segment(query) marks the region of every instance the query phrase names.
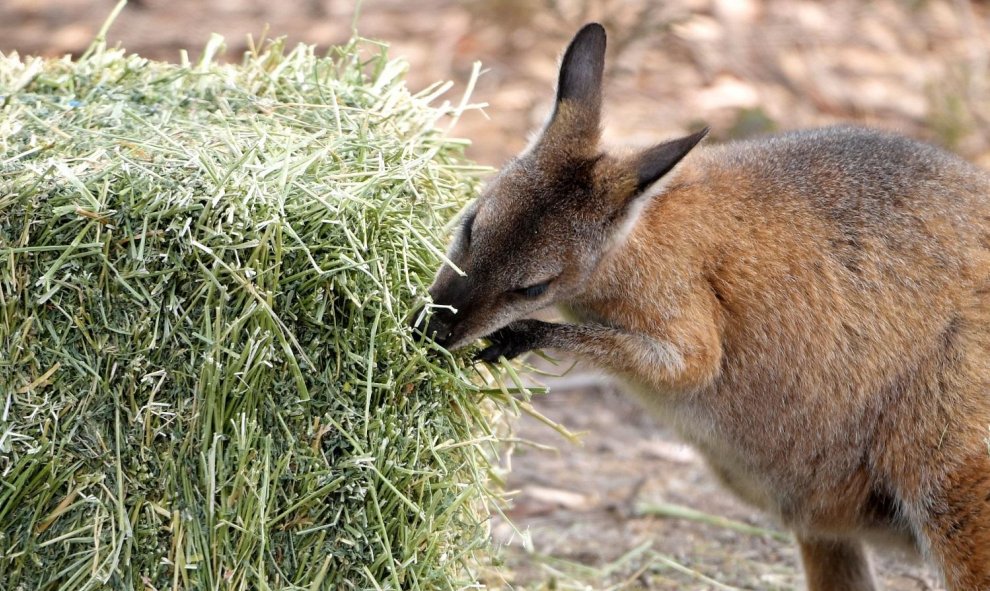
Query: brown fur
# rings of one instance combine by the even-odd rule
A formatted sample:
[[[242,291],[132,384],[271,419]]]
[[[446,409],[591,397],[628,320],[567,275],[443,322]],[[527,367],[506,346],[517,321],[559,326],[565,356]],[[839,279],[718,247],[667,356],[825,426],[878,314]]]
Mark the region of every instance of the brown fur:
[[[860,544],[851,541],[819,540],[809,541],[801,540],[800,545],[801,555],[809,588],[819,591],[871,591],[875,589],[866,557]]]
[[[856,129],[829,129],[691,150],[697,139],[662,145],[636,156],[604,156],[597,148],[599,93],[567,87],[567,68],[601,66],[597,51],[604,53],[604,33],[585,28],[564,55],[557,110],[541,140],[497,177],[478,203],[471,241],[456,241],[450,256],[468,275],[442,269],[431,292],[438,303],[453,305],[459,312],[435,315],[442,343],[458,346],[495,331],[481,358],[490,359],[543,347],[559,348],[590,359],[624,379],[641,400],[701,451],[722,481],[744,499],[775,515],[797,534],[810,590],[874,590],[861,542],[912,546],[940,568],[951,591],[990,589],[990,181],[986,173],[932,147],[891,135]],[[562,308],[573,324],[553,324],[517,318],[552,303]],[[659,191],[639,189],[670,162],[681,162]],[[540,296],[520,295],[519,288],[551,279]]]

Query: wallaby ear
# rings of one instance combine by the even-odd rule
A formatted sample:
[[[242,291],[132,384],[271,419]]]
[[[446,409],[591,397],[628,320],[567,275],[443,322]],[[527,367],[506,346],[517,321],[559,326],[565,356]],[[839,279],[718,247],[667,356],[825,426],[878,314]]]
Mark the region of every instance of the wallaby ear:
[[[606,33],[604,27],[597,23],[591,23],[584,26],[575,36],[566,49],[561,63],[554,109],[548,130],[557,127],[567,127],[566,132],[597,135],[601,116],[602,90],[604,63],[606,48]],[[559,117],[564,110],[568,111],[569,117]]]
[[[606,52],[606,32],[602,25],[594,22],[584,26],[575,36],[566,49],[561,63],[556,98],[557,105],[566,100],[573,101],[585,108],[600,111],[605,52]]]
[[[700,131],[684,137],[659,144],[644,151],[634,158],[637,181],[637,194],[644,191],[667,173],[701,141],[709,131],[707,127]]]

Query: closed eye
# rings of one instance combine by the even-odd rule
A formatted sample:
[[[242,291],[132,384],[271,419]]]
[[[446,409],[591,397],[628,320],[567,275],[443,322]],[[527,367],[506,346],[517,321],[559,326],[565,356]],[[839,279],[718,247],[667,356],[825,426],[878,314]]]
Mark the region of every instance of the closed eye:
[[[525,287],[512,290],[513,293],[520,296],[532,299],[543,295],[549,287],[550,281],[546,281]]]
[[[470,243],[472,234],[472,229],[477,213],[473,212],[464,219],[462,227],[463,228],[464,238],[466,243]]]

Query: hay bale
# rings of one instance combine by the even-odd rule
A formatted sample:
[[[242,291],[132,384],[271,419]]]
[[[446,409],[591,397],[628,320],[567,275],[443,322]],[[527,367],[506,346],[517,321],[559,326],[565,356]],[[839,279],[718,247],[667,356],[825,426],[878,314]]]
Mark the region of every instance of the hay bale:
[[[441,256],[443,227],[476,190],[477,169],[462,158],[464,142],[443,137],[436,124],[455,108],[430,106],[442,87],[411,95],[401,80],[406,66],[367,42],[353,42],[320,59],[309,46],[286,49],[277,41],[248,53],[239,66],[213,63],[221,42],[212,40],[199,64],[162,64],[97,44],[77,61],[0,57],[0,578],[5,589],[455,589],[474,583],[474,558],[488,546],[486,482],[494,437],[487,392],[468,379],[462,359],[414,342],[406,324]]]

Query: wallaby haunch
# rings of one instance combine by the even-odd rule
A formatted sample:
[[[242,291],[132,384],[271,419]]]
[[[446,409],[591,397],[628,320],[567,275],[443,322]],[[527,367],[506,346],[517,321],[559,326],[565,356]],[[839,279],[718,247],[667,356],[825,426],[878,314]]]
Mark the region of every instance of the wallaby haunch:
[[[579,31],[563,56],[554,111],[543,132],[525,152],[506,165],[467,212],[448,255],[465,276],[444,265],[430,291],[437,308],[427,329],[441,345],[454,349],[486,336],[491,343],[479,356],[489,361],[542,347],[563,350],[595,362],[623,379],[642,401],[702,452],[715,473],[739,496],[776,516],[796,534],[810,590],[874,590],[863,542],[911,547],[937,565],[952,591],[990,590],[990,176],[939,149],[893,135],[851,128],[826,129],[694,149],[704,131],[635,153],[611,154],[599,149],[605,31],[594,23]],[[519,319],[553,303],[573,323],[561,324]]]

